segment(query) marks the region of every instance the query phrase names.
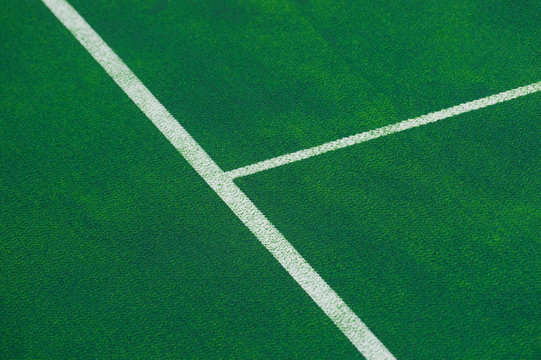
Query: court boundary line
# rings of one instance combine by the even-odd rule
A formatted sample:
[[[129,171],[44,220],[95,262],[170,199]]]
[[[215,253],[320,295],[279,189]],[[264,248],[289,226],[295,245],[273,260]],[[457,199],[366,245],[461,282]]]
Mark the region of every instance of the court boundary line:
[[[232,179],[243,177],[281,166],[310,158],[319,155],[351,146],[406,130],[442,120],[462,114],[480,109],[541,91],[541,81],[468,102],[438,111],[429,113],[424,115],[374,129],[305,149],[282,155],[248,165],[225,172]]]
[[[313,300],[336,325],[359,351],[369,360],[396,359],[347,305],[282,235],[277,229],[211,158],[205,151],[155,97],[128,67],[66,0],[43,0],[42,1],[125,93],[180,153],[214,191],[275,258]]]

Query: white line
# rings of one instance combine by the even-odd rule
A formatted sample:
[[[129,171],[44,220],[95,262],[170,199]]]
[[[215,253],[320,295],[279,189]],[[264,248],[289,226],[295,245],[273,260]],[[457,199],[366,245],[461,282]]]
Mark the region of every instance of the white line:
[[[329,142],[310,148],[283,155],[262,161],[226,172],[231,179],[242,177],[287,164],[305,159],[328,152],[336,150],[402,131],[451,117],[468,112],[476,110],[503,102],[540,91],[541,91],[541,82],[537,82],[532,84],[469,102],[400,122]]]
[[[136,76],[90,26],[65,0],[42,0],[45,4],[64,25],[153,123],[230,208],[272,254],[297,282],[367,359],[394,359],[394,357],[366,326],[269,221],[248,198],[218,166],[199,145],[152,94]]]

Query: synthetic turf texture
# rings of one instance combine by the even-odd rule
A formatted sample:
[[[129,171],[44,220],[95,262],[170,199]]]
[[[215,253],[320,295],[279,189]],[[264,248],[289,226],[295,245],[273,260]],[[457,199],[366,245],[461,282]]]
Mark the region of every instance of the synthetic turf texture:
[[[197,180],[146,122],[92,63],[43,9],[29,1],[5,6],[2,58],[3,121],[2,127],[3,193],[2,229],[10,240],[3,243],[3,283],[2,299],[9,324],[1,341],[25,357],[59,357],[69,351],[106,357],[129,353],[138,357],[171,357],[187,354],[196,357],[355,357],[346,340],[311,305],[258,245]],[[409,2],[381,8],[355,3],[277,3],[276,8],[259,3],[85,2],[72,2],[177,118],[186,119],[188,130],[226,170],[503,91],[539,80],[539,13],[536,2],[495,2],[488,8],[484,2],[455,2],[451,5]],[[290,166],[302,166],[304,183],[286,185],[272,196],[276,182],[287,180],[285,168],[239,180],[239,185],[257,201],[308,259],[329,281],[399,358],[535,358],[539,353],[539,313],[532,299],[539,298],[539,244],[534,235],[539,217],[537,167],[539,95],[501,106],[473,116],[479,126],[432,124],[410,149],[448,139],[447,147],[422,162],[423,152],[400,158],[409,137],[406,133],[331,155]],[[388,214],[407,210],[413,185],[407,180],[386,186],[389,194],[378,201],[376,189],[362,193],[343,172],[362,174],[361,169],[374,170],[367,187],[427,172],[425,186],[442,186],[465,196],[439,206],[434,197],[419,201],[446,211],[447,223],[434,215],[420,219],[404,214],[409,227]],[[398,177],[386,161],[362,157],[381,141],[395,141],[398,146],[381,153],[406,168]],[[374,255],[374,244],[399,244],[382,248],[380,262],[371,267],[352,254]],[[438,273],[423,270],[433,258],[445,274],[461,269],[456,278],[437,280]],[[362,158],[343,167],[329,165],[329,156],[348,160],[353,152]],[[343,201],[342,208],[309,199],[320,194]],[[449,312],[464,308],[465,316],[449,325]],[[295,206],[282,207],[295,192],[312,205],[292,200]],[[401,225],[401,237],[386,228],[396,220]],[[330,196],[324,191],[329,181],[341,182]],[[349,241],[355,248],[333,249],[332,243]],[[440,289],[458,289],[456,296],[439,297]],[[387,281],[395,293],[369,284]],[[418,245],[436,238],[438,247],[427,249]],[[109,137],[120,126],[125,135],[121,140]],[[497,260],[473,261],[491,254],[502,254]],[[441,177],[432,175],[421,164],[442,171]],[[408,249],[420,249],[410,254],[398,245],[413,243]],[[374,208],[360,210],[356,198]],[[425,238],[416,228],[436,231]],[[373,272],[362,278],[358,271],[363,267]],[[100,268],[92,255],[107,259]],[[320,245],[317,255],[303,249]],[[474,137],[450,136],[462,130]],[[487,191],[480,204],[467,206]],[[376,228],[354,226],[376,221]],[[106,252],[121,243],[123,251]],[[281,225],[276,213],[289,217]],[[201,282],[193,273],[209,274]],[[155,216],[165,211],[170,222]],[[499,197],[510,205],[497,207]],[[328,229],[317,228],[331,218]],[[476,215],[474,222],[459,214]],[[438,306],[425,298],[432,293]],[[416,290],[415,301],[405,295]],[[492,142],[489,152],[480,146]],[[350,211],[349,217],[332,217]],[[504,263],[492,271],[490,264]],[[455,234],[455,243],[444,234]],[[495,244],[481,252],[487,242]]]
[[[244,358],[285,358],[298,352],[310,356],[354,357],[357,351],[250,233],[88,54],[41,3],[6,7],[6,21],[13,32],[2,44],[11,61],[3,63],[2,84],[10,84],[2,99],[2,109],[10,109],[2,117],[2,209],[1,314],[0,341],[3,358]]]
[[[62,23],[76,38],[126,94],[148,118],[216,193],[303,289],[347,337],[363,356],[370,360],[391,360],[395,358],[329,286],[233,182],[208,155],[141,82],[137,77],[77,12],[64,0],[42,0]]]

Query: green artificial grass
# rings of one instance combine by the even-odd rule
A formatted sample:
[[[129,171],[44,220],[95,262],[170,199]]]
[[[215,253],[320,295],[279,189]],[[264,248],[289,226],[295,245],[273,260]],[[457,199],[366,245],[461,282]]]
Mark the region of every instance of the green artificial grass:
[[[39,2],[24,4],[12,3],[5,9],[2,20],[9,32],[0,46],[2,55],[1,87],[0,186],[2,197],[0,205],[0,359],[135,359],[224,358],[357,357],[356,350],[225,205],[63,27]]]
[[[0,17],[0,359],[27,359],[310,358],[358,359],[361,355],[40,1],[5,2]],[[241,188],[398,359],[538,359],[541,353],[540,268],[539,93],[237,180]],[[541,80],[541,3],[533,0],[513,1],[276,1],[70,0],[73,6],[225,171]]]

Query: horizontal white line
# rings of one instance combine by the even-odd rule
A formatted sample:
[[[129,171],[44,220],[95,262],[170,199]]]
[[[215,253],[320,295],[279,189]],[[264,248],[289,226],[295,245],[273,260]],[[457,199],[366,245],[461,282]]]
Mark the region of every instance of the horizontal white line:
[[[220,168],[124,63],[90,26],[65,0],[42,0],[45,4],[142,111],[154,124],[237,216],[272,254],[296,281],[367,359],[394,359],[394,357],[366,326],[258,209],[251,201]]]
[[[451,117],[493,105],[523,96],[537,92],[541,90],[541,82],[537,82],[525,86],[462,104],[407,120],[343,138],[329,142],[310,148],[283,155],[225,172],[232,179],[246,176],[277,167],[309,158],[317,155],[347,147],[381,137]]]

